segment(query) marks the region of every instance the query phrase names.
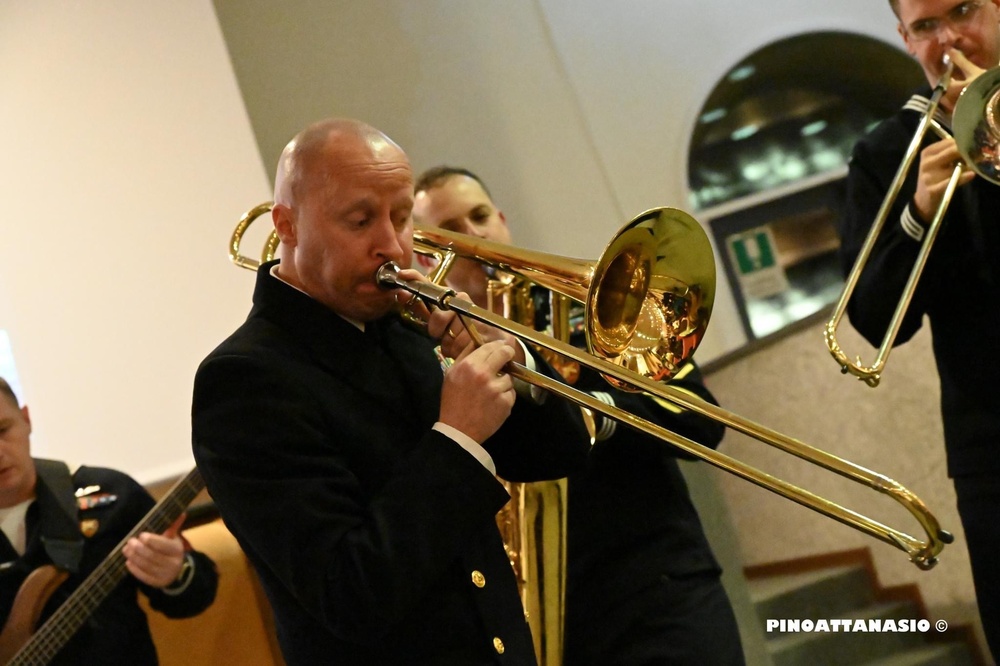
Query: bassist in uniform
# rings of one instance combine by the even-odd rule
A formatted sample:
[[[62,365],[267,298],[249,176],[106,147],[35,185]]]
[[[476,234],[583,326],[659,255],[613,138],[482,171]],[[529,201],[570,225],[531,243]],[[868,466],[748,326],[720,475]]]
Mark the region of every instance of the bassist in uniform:
[[[5,663],[31,642],[44,638],[34,633],[86,579],[103,561],[156,503],[134,479],[116,470],[83,466],[71,474],[65,463],[31,458],[30,449],[31,423],[27,407],[21,407],[7,381],[0,379],[0,620],[4,627],[0,639],[0,663]],[[121,583],[103,592],[106,597],[67,641],[56,631],[49,643],[62,643],[50,663],[57,664],[157,664],[157,657],[144,612],[137,603],[137,591],[143,591],[154,609],[170,617],[188,617],[200,613],[213,602],[217,586],[215,563],[205,555],[192,550],[177,532],[178,522],[162,535],[144,532],[121,549],[127,571]],[[59,571],[69,572],[68,578],[59,585],[33,585]]]

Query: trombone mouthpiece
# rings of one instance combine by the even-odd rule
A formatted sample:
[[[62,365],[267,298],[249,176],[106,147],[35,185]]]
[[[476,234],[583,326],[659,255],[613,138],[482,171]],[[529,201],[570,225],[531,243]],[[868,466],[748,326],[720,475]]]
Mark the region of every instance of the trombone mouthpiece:
[[[383,289],[390,289],[399,287],[396,278],[400,270],[399,265],[392,261],[389,261],[382,265],[377,271],[375,275],[376,284]]]
[[[951,82],[955,66],[953,61],[949,55],[946,52],[942,57],[942,63],[944,66],[944,70],[935,87],[943,92],[947,89]]]

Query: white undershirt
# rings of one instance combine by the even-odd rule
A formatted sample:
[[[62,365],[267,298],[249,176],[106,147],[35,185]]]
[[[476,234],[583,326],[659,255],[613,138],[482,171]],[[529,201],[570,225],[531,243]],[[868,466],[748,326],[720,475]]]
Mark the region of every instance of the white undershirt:
[[[0,509],[0,528],[19,555],[23,555],[26,548],[26,512],[35,498],[31,498],[11,507]]]

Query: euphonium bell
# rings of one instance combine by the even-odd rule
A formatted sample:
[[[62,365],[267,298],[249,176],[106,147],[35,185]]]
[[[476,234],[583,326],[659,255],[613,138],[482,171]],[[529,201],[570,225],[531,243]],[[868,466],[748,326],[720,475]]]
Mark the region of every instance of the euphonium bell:
[[[983,73],[975,79],[965,88],[956,104],[952,120],[952,127],[959,151],[967,165],[980,176],[1000,186],[1000,67],[995,67]]]

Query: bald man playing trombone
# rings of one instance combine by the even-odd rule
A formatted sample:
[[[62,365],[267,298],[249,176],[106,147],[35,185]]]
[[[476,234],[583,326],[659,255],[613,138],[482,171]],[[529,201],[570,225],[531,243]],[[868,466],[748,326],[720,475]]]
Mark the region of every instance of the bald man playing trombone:
[[[279,642],[288,664],[535,664],[535,655],[513,574],[494,517],[510,497],[496,475],[513,481],[559,478],[584,462],[589,443],[578,409],[559,399],[534,400],[528,391],[520,393],[503,369],[511,359],[529,362],[523,345],[507,334],[480,325],[486,344],[476,348],[455,313],[426,307],[401,290],[379,288],[374,273],[388,261],[408,268],[412,253],[413,176],[405,152],[381,132],[359,121],[332,118],[309,126],[291,141],[279,159],[272,218],[283,247],[280,261],[259,268],[252,309],[245,323],[205,359],[195,377],[192,444],[199,467],[224,519],[260,575],[275,614]],[[397,300],[427,319],[427,334],[414,331],[399,318]],[[434,348],[437,344],[454,362],[444,374]],[[405,280],[423,280],[417,271],[403,270]],[[555,375],[537,358],[539,370]]]

